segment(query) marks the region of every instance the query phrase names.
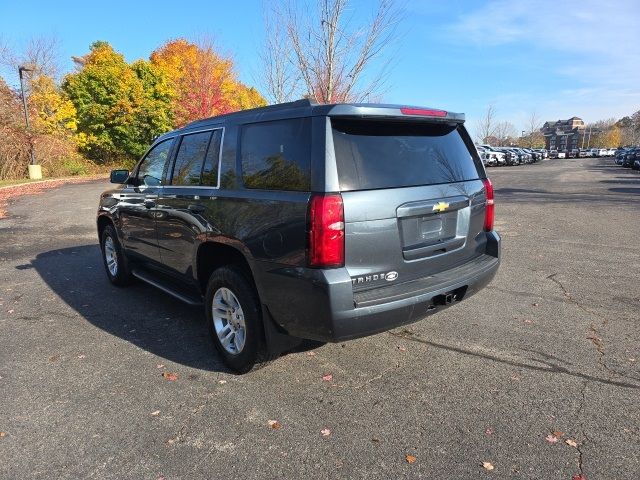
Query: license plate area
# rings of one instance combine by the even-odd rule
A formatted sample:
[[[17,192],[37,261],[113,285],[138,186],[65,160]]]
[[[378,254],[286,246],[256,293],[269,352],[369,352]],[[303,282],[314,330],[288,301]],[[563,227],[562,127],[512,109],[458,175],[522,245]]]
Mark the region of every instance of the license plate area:
[[[469,228],[470,212],[469,201],[467,197],[455,197],[441,201],[428,201],[405,204],[398,208],[398,226],[400,233],[403,256],[405,260],[412,260],[444,254],[461,248],[465,245]],[[437,211],[439,206],[447,204],[446,211]]]

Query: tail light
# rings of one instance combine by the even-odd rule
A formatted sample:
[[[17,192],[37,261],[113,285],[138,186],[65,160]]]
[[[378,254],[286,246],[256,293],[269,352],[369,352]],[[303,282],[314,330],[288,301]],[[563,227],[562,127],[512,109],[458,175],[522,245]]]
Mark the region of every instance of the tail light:
[[[494,220],[495,216],[494,209],[494,191],[493,186],[491,182],[488,178],[482,180],[485,189],[486,203],[485,215],[484,226],[484,230],[489,231],[493,230],[494,226]]]
[[[431,109],[412,108],[408,107],[404,107],[400,109],[403,115],[415,115],[437,117],[447,117],[447,111]]]
[[[341,194],[314,194],[311,198],[309,206],[308,256],[309,265],[315,267],[339,267],[344,265],[345,252],[344,239],[344,212]]]

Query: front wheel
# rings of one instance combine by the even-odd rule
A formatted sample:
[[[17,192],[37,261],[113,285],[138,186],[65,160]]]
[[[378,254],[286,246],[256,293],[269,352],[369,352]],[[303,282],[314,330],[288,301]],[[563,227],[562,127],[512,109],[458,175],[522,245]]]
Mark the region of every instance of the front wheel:
[[[108,277],[112,284],[119,286],[125,286],[132,282],[132,276],[125,256],[113,226],[108,224],[104,229],[101,236],[101,248],[104,265]]]
[[[247,373],[255,367],[260,366],[273,359],[269,356],[264,337],[260,303],[256,292],[243,270],[234,266],[225,266],[214,271],[208,283],[205,298],[205,312],[209,327],[209,333],[215,347],[224,360],[225,364],[238,373]]]

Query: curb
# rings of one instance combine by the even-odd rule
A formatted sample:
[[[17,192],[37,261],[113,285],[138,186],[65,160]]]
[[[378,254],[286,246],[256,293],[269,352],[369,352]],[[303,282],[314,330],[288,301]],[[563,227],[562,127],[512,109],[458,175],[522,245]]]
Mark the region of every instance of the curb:
[[[63,183],[72,180],[76,181],[80,179],[88,181],[101,180],[108,180],[108,177],[98,176],[92,176],[80,177],[76,176],[74,177],[67,177],[53,178],[42,180],[30,182],[25,181],[25,182],[13,184],[12,185],[0,186],[0,191],[13,188],[16,188],[27,185],[35,185],[46,184],[55,182],[59,182]]]

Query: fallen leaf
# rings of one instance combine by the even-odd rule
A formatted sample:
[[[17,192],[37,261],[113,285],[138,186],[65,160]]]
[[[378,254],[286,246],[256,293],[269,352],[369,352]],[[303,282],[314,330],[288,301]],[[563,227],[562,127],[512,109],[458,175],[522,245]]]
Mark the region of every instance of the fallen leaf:
[[[157,367],[159,369],[165,368],[165,365],[163,364],[158,364]]]
[[[165,379],[171,381],[175,381],[178,379],[178,375],[174,373],[168,372],[163,372],[162,375]]]
[[[494,434],[495,432],[495,430],[494,429],[490,427],[485,430],[485,435],[489,436],[490,435]]]
[[[327,428],[323,428],[325,429],[321,430],[321,435],[325,437],[327,437],[331,434],[331,430]]]
[[[553,430],[552,435],[558,438],[562,437],[565,434],[561,431],[554,431]]]
[[[313,351],[309,351],[305,354],[308,356],[314,356],[317,354]]]
[[[539,304],[537,303],[532,303],[532,306],[535,307],[539,306]]]
[[[552,434],[549,434],[545,439],[548,443],[552,443],[552,444],[557,442],[558,440],[558,438]]]
[[[5,437],[6,435],[6,433],[1,431],[0,432],[0,438]]]
[[[57,355],[53,355],[55,356],[51,356],[49,359],[50,362],[54,362],[58,361],[60,357]]]
[[[273,429],[279,429],[282,427],[280,423],[276,420],[268,420],[268,425]]]
[[[10,314],[14,313],[14,311],[15,310],[11,309],[9,310],[8,311],[9,315]]]
[[[380,439],[374,437],[374,438],[371,439],[371,441],[375,443],[379,443],[380,441]]]
[[[587,480],[587,477],[582,474],[577,474],[572,477],[572,480]]]
[[[218,383],[221,384],[225,384],[228,382],[225,380],[219,380]]]
[[[482,465],[485,470],[490,471],[494,470],[495,467],[489,462],[483,462]]]
[[[155,410],[157,411],[151,412],[152,417],[153,416],[158,416],[160,414],[160,410]]]
[[[526,319],[522,321],[524,322],[522,323],[529,324],[533,323],[533,321],[529,319]]]
[[[405,457],[407,463],[412,464],[416,462],[418,458],[412,455],[408,454]]]
[[[566,444],[572,447],[577,448],[578,446],[577,442],[571,439],[568,439],[564,441]]]
[[[322,375],[322,380],[325,381],[329,382],[333,380],[333,375],[329,373]]]
[[[79,359],[84,359],[86,356],[83,354],[81,354],[76,357]]]

